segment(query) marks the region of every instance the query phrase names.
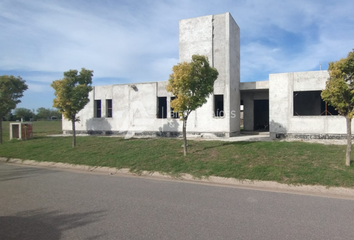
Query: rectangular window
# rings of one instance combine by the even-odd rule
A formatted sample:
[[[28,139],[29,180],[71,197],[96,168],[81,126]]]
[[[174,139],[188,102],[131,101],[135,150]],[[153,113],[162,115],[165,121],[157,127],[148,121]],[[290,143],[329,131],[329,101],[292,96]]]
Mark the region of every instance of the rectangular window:
[[[294,110],[293,115],[296,116],[310,116],[331,115],[338,115],[338,112],[331,106],[322,100],[321,95],[321,91],[298,91],[293,93],[293,104]]]
[[[172,106],[170,110],[171,114],[171,118],[177,118],[178,120],[179,116],[179,113],[178,112],[174,112]],[[175,99],[177,97],[171,97],[171,101]]]
[[[101,100],[95,100],[94,105],[94,117],[97,118],[101,118]]]
[[[224,115],[224,102],[223,95],[214,95],[214,116],[217,117],[223,117]]]
[[[167,118],[167,97],[158,97],[157,100],[158,107],[157,110],[157,118]]]
[[[107,99],[106,102],[106,116],[107,118],[111,118],[113,117],[112,114],[112,99]]]

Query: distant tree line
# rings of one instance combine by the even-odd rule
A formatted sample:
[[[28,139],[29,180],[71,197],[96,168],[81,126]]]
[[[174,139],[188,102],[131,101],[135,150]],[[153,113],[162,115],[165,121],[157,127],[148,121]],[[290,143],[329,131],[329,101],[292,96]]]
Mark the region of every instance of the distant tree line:
[[[28,121],[49,120],[55,120],[62,119],[62,115],[59,111],[55,109],[45,108],[41,107],[36,110],[34,109],[32,110],[24,108],[17,108],[15,109],[6,116],[5,115],[3,120],[8,121],[20,121],[22,118],[24,121]]]

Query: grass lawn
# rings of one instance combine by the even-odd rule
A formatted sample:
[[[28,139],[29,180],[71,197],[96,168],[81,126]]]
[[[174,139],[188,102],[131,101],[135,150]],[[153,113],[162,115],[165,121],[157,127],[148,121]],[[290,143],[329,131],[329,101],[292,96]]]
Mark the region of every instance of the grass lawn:
[[[197,177],[215,175],[213,176],[230,177],[240,179],[267,180],[290,184],[304,184],[332,186],[354,187],[354,166],[344,167],[345,153],[345,146],[313,144],[300,142],[232,142],[210,141],[189,141],[189,154],[183,158],[182,140],[162,138],[154,139],[133,139],[125,140],[121,138],[101,137],[94,136],[77,138],[77,148],[71,148],[71,137],[45,137],[45,133],[60,133],[60,122],[34,122],[34,139],[25,141],[12,140],[8,142],[8,134],[4,140],[4,144],[0,146],[0,156],[5,157],[89,165],[94,166],[106,166],[120,168],[128,168],[135,173],[143,170],[155,171],[177,175],[183,173],[189,173]]]

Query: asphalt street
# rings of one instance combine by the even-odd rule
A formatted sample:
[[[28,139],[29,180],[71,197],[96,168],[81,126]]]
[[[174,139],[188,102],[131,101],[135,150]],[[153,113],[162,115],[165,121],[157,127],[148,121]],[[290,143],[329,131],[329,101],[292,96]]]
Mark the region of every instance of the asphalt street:
[[[178,239],[322,239],[354,239],[354,201],[341,199],[243,189],[227,187],[188,183],[190,182],[159,180],[146,178],[59,170],[54,169],[29,167],[0,163],[0,239],[47,239]]]

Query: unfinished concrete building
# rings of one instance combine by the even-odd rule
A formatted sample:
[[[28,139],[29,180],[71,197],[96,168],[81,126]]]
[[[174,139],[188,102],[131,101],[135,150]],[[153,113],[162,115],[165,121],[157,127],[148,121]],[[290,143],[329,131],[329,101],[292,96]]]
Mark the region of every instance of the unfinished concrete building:
[[[269,81],[251,82],[240,82],[240,29],[230,14],[226,13],[182,20],[179,23],[179,62],[190,61],[193,54],[202,54],[207,56],[211,65],[217,69],[220,74],[214,84],[214,91],[206,103],[191,114],[188,120],[187,134],[203,137],[229,137],[238,135],[240,131],[240,104],[243,108],[243,129],[247,131],[269,131],[272,138],[290,137],[295,138],[342,138],[346,132],[345,118],[338,115],[334,109],[322,101],[320,93],[325,87],[328,76],[328,71],[269,74]],[[180,136],[182,131],[182,123],[170,107],[170,102],[174,98],[166,89],[167,81],[130,84],[121,84],[106,86],[96,86],[90,94],[90,101],[78,115],[81,121],[76,124],[77,133],[83,133],[109,135],[114,134],[129,136],[138,135],[161,136]],[[63,120],[63,133],[71,133],[71,127],[70,122]]]
[[[210,136],[229,137],[240,133],[240,92],[239,88],[240,82],[240,29],[230,14],[226,13],[218,15],[212,15],[179,21],[179,62],[190,61],[193,54],[201,54],[207,56],[211,65],[218,70],[219,76],[214,85],[214,92],[202,107],[192,112],[189,117],[187,129],[189,134],[204,136]],[[173,113],[169,103],[174,98],[166,89],[167,81],[153,82],[130,84],[120,84],[108,86],[96,86],[90,94],[90,101],[78,115],[81,121],[75,125],[79,132],[97,134],[122,134],[176,136],[181,135],[182,125],[177,114]],[[71,132],[71,126],[69,122],[63,121],[63,132]]]
[[[328,71],[313,71],[309,72],[280,73],[269,75],[269,81],[240,83],[241,101],[243,105],[244,119],[244,129],[251,131],[269,131],[271,138],[288,138],[309,139],[313,138],[320,139],[338,139],[346,137],[346,127],[345,118],[338,115],[338,113],[334,108],[323,101],[320,95],[325,86],[329,76]]]

